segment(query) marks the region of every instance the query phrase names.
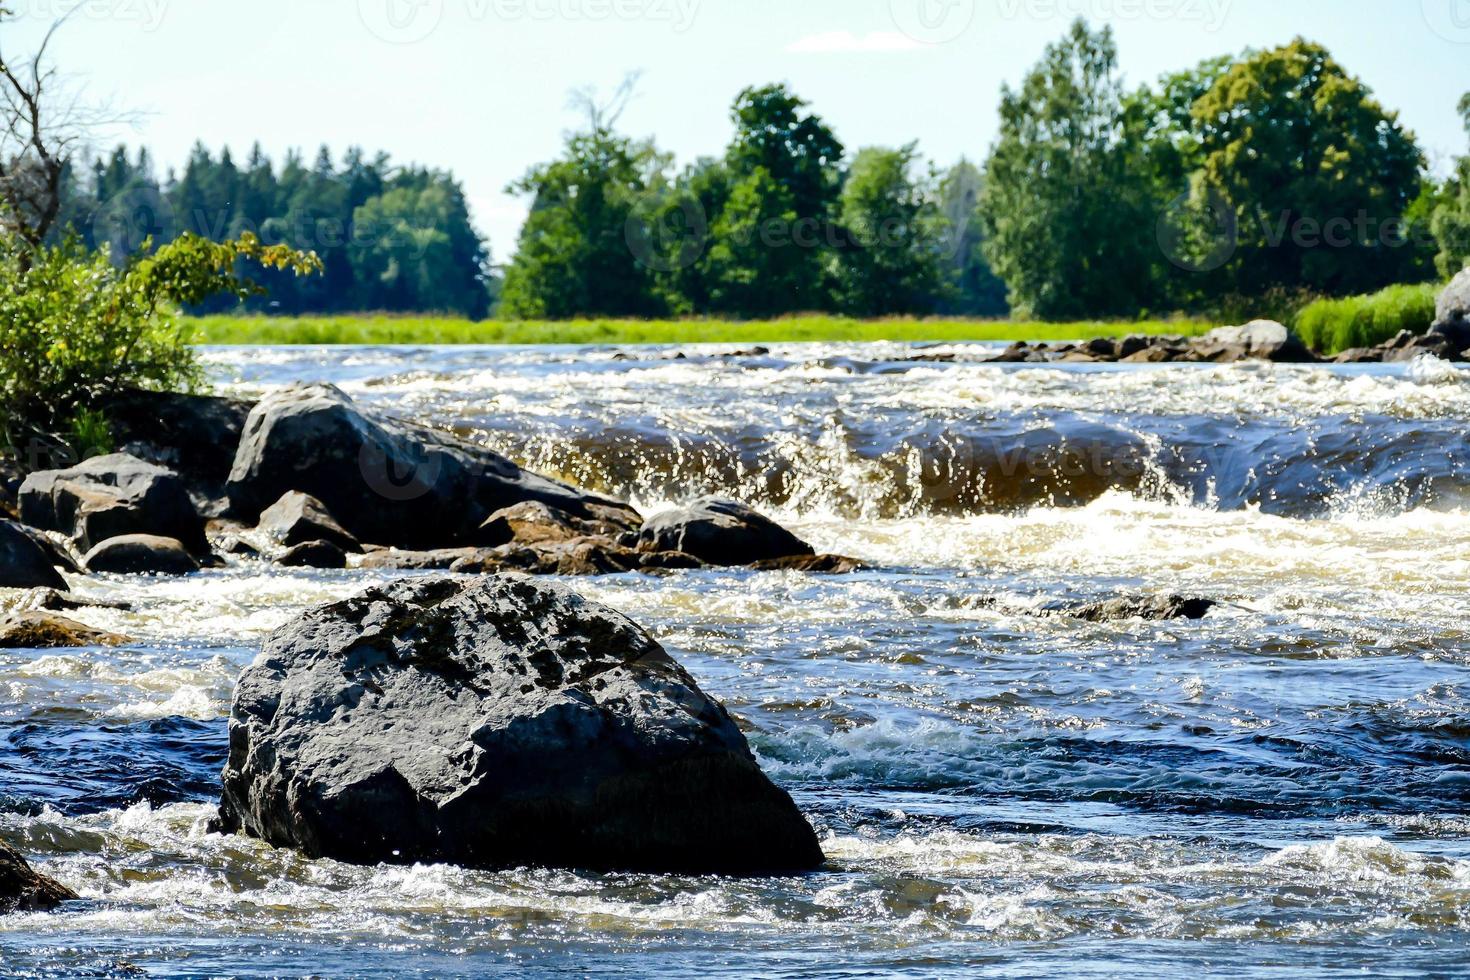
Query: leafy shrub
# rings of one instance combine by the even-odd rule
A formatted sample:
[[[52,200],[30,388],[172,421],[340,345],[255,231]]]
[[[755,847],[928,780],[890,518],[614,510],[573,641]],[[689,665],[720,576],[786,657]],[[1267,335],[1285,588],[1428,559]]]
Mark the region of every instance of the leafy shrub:
[[[1333,300],[1322,300],[1309,304],[1298,313],[1294,327],[1306,344],[1319,352],[1333,354],[1352,348],[1372,346],[1391,339],[1404,329],[1416,334],[1425,333],[1434,321],[1436,298],[1443,287],[1436,283],[1391,286],[1373,294]]]
[[[219,292],[252,295],[257,287],[235,273],[237,264],[247,263],[304,274],[320,270],[318,257],[281,246],[266,246],[248,233],[235,242],[216,243],[188,234],[150,254],[135,257],[121,268],[114,267],[105,252],[89,252],[74,241],[53,248],[31,249],[13,240],[0,241],[0,394],[0,437],[11,454],[17,454],[24,441],[35,438],[85,449],[109,445],[110,437],[95,409],[98,400],[123,388],[192,389],[202,384],[202,375],[185,326],[175,315],[176,305],[196,303]]]

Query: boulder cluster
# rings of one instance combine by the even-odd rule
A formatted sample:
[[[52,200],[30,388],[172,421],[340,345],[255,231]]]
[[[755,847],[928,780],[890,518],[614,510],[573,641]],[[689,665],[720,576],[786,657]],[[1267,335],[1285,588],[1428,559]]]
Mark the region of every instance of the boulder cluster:
[[[124,450],[67,467],[35,471],[12,484],[14,520],[0,519],[0,587],[67,589],[63,573],[185,575],[225,564],[230,557],[267,560],[283,567],[334,569],[351,567],[486,574],[505,570],[552,575],[595,575],[743,565],[817,572],[853,572],[857,561],[819,554],[797,537],[741,503],[709,497],[646,522],[632,506],[526,471],[501,455],[455,435],[365,411],[332,385],[303,385],[281,390],[256,403],[202,396],[131,392],[109,407]],[[89,634],[75,624],[40,612],[0,625],[0,636],[66,646],[69,638],[125,643],[125,638]]]

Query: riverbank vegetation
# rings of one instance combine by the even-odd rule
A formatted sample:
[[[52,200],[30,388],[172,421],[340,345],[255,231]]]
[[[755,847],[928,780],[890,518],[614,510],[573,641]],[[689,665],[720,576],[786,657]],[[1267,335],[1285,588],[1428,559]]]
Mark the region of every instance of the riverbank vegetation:
[[[744,345],[789,342],[945,342],[1043,340],[1079,340],[1135,334],[1196,336],[1218,325],[1204,320],[1098,321],[1051,323],[1032,321],[897,318],[862,320],[830,316],[798,316],[762,321],[610,319],[547,321],[470,320],[439,317],[317,317],[207,316],[188,320],[192,338],[198,343],[225,345],[306,345],[552,344],[605,345],[719,343]]]
[[[324,147],[311,165],[293,152],[277,167],[256,147],[244,162],[197,146],[181,173],[158,176],[146,152],[123,149],[66,170],[53,238],[71,227],[88,247],[110,246],[114,259],[186,232],[217,240],[246,232],[320,255],[324,274],[308,280],[267,273],[262,296],[211,299],[193,313],[339,314],[365,309],[532,322],[529,326],[486,325],[485,334],[534,336],[541,321],[639,318],[698,322],[767,321],[801,311],[858,319],[917,316],[1033,320],[1149,319],[1171,310],[1219,320],[1269,314],[1285,319],[1314,299],[1370,294],[1390,285],[1445,281],[1470,260],[1470,154],[1444,180],[1432,175],[1413,133],[1325,48],[1306,40],[1214,59],[1133,88],[1123,83],[1112,33],[1078,21],[1015,87],[1001,92],[999,134],[984,161],[937,168],[914,145],[853,148],[786,85],[751,86],[734,98],[728,147],[679,169],[652,139],[628,135],[618,127],[632,84],[604,103],[583,97],[584,118],[556,159],[534,166],[510,188],[530,202],[530,213],[506,267],[493,269],[456,176],[352,149],[338,160]],[[1271,304],[1285,294],[1295,301],[1284,313]],[[710,340],[752,335],[722,328]],[[1470,96],[1461,105],[1470,132]]]
[[[1402,331],[1423,334],[1434,322],[1439,284],[1427,284],[1390,286],[1373,294],[1315,301],[1304,307],[1294,318],[1296,332],[1309,347],[1326,354],[1336,354],[1351,348],[1370,347],[1392,339]]]

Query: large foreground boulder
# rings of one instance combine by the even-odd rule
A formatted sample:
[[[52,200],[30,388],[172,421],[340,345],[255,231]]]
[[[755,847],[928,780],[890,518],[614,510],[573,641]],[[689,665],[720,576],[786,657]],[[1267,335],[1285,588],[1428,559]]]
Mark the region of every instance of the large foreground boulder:
[[[78,899],[77,894],[55,881],[34,871],[19,853],[4,843],[0,841],[0,915],[29,911],[51,911],[64,902]]]
[[[95,457],[69,469],[42,471],[28,475],[19,492],[20,519],[30,526],[69,535],[83,552],[108,539],[133,534],[150,534],[178,539],[196,556],[209,553],[203,523],[182,479],[172,471],[125,453]]]
[[[814,833],[789,796],[762,774],[736,724],[647,633],[627,618],[570,592],[518,576],[476,579],[407,579],[313,611],[276,631],[236,687],[218,828],[354,863],[446,862],[478,867],[543,866],[692,873],[796,872],[818,867],[824,860]]]
[[[299,491],[316,498],[357,541],[416,550],[475,544],[482,524],[495,512],[527,500],[543,501],[577,517],[592,517],[590,503],[637,515],[624,504],[584,493],[568,485],[526,471],[498,454],[452,435],[394,419],[374,417],[362,411],[341,390],[329,385],[302,385],[266,396],[250,413],[228,481],[236,516],[251,520],[287,492]]]
[[[0,588],[33,588],[40,587],[66,591],[67,584],[55,567],[52,556],[22,526],[7,520],[0,520]]]
[[[687,506],[658,514],[644,523],[638,539],[638,550],[646,552],[682,552],[712,565],[729,566],[746,565],[789,558],[814,556],[814,549],[789,531],[747,506],[735,501],[706,496]]]

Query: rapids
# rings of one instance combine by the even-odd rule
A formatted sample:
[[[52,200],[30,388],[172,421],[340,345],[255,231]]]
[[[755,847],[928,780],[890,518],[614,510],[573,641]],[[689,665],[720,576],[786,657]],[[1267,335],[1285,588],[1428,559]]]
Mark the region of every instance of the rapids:
[[[134,603],[131,612],[85,609],[75,617],[139,640],[119,651],[0,651],[0,834],[89,901],[73,912],[0,919],[0,974],[24,976],[453,976],[515,971],[532,975],[789,977],[1420,976],[1470,972],[1470,438],[1470,376],[1439,362],[1348,368],[1275,366],[1007,367],[967,363],[967,346],[922,349],[955,361],[908,363],[898,345],[797,345],[729,358],[712,349],[209,349],[205,358],[220,387],[249,395],[299,379],[330,380],[373,406],[466,432],[528,465],[632,500],[645,511],[713,490],[760,505],[824,550],[862,557],[874,570],[840,577],[730,571],[578,580],[572,584],[644,624],[740,719],[765,768],[811,816],[832,862],[804,879],[732,880],[525,870],[492,874],[445,867],[355,868],[208,833],[233,681],[271,629],[308,606],[350,594],[389,573],[288,571],[246,562],[183,580],[79,579],[80,593]],[[1199,623],[1082,623],[1028,614],[1047,600],[1166,590],[1203,594],[1228,603]]]

